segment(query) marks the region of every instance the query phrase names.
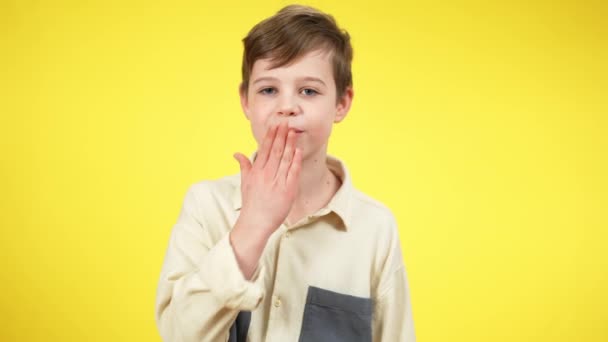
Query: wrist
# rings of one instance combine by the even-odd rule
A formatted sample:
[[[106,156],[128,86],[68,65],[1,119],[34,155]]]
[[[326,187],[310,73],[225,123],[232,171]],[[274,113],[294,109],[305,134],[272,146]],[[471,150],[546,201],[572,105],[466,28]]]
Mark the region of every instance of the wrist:
[[[262,253],[270,235],[262,234],[254,227],[245,225],[237,220],[237,222],[233,228],[229,233],[228,239],[242,273],[246,280],[250,280],[256,268]]]
[[[247,245],[254,245],[264,244],[269,238],[273,231],[268,228],[249,220],[238,218],[233,228],[230,233],[230,242],[236,242],[247,241],[250,243]]]

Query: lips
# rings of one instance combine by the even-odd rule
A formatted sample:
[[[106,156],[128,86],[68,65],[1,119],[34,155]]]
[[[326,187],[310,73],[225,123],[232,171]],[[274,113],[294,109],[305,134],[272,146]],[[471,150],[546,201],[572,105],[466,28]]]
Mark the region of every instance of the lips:
[[[292,129],[297,133],[302,133],[305,131],[295,128],[296,127],[291,127],[288,129]]]

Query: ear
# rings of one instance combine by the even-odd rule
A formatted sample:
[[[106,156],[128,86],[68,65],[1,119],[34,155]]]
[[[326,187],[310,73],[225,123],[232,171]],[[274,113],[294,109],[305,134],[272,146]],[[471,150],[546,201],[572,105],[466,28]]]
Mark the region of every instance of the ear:
[[[336,115],[334,119],[334,123],[339,123],[345,118],[349,111],[353,100],[354,92],[352,87],[348,87],[340,99],[338,100],[336,110]]]
[[[250,119],[249,116],[249,107],[247,90],[243,82],[239,87],[239,91],[240,101],[243,112],[248,120]]]

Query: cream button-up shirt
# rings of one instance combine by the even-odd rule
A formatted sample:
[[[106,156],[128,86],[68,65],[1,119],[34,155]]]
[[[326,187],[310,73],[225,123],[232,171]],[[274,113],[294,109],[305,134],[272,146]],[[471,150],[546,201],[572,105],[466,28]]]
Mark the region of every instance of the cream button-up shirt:
[[[345,341],[394,341],[415,342],[415,337],[409,288],[394,216],[387,207],[354,188],[344,163],[328,154],[326,162],[330,170],[343,182],[326,207],[289,226],[285,222],[270,236],[252,279],[248,281],[243,277],[227,236],[237,220],[241,206],[240,174],[195,183],[187,191],[179,217],[171,232],[158,286],[155,308],[157,326],[164,341],[184,342],[205,341],[298,341],[302,342]]]

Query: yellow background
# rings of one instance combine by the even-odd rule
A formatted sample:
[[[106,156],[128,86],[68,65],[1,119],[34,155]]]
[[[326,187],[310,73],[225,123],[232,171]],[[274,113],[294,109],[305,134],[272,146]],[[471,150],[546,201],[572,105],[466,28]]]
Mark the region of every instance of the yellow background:
[[[357,187],[388,205],[397,216],[410,281],[418,341],[608,341],[608,137],[608,30],[606,4],[573,0],[531,4],[526,2],[443,2],[331,1],[309,3],[333,14],[353,37],[355,101],[348,119],[335,127],[329,151],[346,161]],[[287,2],[211,1],[0,1],[0,142],[1,146],[0,341],[160,341],[153,318],[156,286],[169,235],[190,184],[238,172],[233,152],[251,153],[256,146],[237,100],[243,37],[255,23],[279,10]]]

